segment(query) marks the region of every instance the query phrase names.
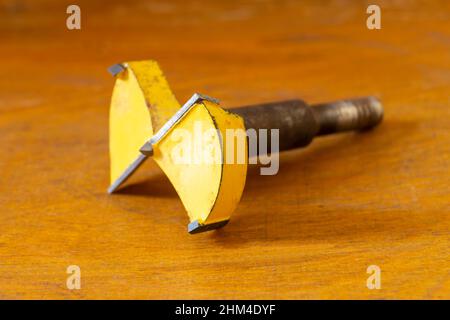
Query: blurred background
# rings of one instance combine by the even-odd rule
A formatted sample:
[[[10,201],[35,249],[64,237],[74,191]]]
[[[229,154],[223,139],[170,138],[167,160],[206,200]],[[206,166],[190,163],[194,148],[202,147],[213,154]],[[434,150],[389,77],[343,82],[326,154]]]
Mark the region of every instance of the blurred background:
[[[410,90],[413,85],[418,95],[425,94],[430,78],[442,81],[442,86],[447,85],[448,75],[423,69],[448,59],[448,28],[443,27],[450,13],[449,1],[376,1],[382,9],[382,30],[366,29],[366,7],[373,2],[352,0],[284,1],[52,1],[1,0],[0,5],[0,48],[6,58],[1,73],[11,80],[2,84],[1,108],[18,108],[51,102],[41,101],[39,89],[55,90],[50,99],[64,109],[70,108],[72,97],[82,95],[89,103],[107,107],[112,81],[105,72],[107,66],[125,60],[152,59],[159,61],[180,101],[185,101],[195,90],[219,97],[228,106],[285,98],[299,97],[312,102],[349,96],[371,94],[383,95],[386,87],[396,86],[398,90]],[[81,7],[81,30],[70,31],[66,27],[66,7],[75,3]],[[414,75],[420,75],[423,81],[409,81]],[[336,72],[342,78],[351,78],[351,81],[337,81]],[[24,66],[24,59],[35,60],[34,64]],[[392,77],[401,74],[402,81],[395,83]],[[8,101],[19,96],[13,106]],[[410,62],[415,64],[416,68],[407,67]],[[32,72],[36,77],[27,77]]]
[[[450,74],[450,1],[427,0],[363,1],[342,0],[288,1],[100,1],[0,0],[0,173],[0,298],[292,298],[449,298],[450,286],[448,275],[449,248]],[[256,170],[250,170],[243,198],[229,225],[222,230],[193,237],[186,233],[187,215],[170,183],[151,160],[129,183],[128,191],[113,197],[105,193],[109,184],[108,125],[109,104],[114,81],[106,68],[115,63],[143,59],[157,59],[180,103],[197,91],[219,99],[224,107],[296,98],[312,103],[373,94],[383,100],[386,118],[381,126],[368,134],[351,134],[317,140],[308,149],[281,154],[279,175],[261,178]],[[82,268],[82,291],[70,291],[65,287],[66,267],[74,263]],[[378,263],[383,271],[383,291],[366,289],[366,267]],[[66,29],[67,9],[72,3],[81,7],[81,30]],[[378,4],[381,9],[381,30],[367,30],[368,4]]]

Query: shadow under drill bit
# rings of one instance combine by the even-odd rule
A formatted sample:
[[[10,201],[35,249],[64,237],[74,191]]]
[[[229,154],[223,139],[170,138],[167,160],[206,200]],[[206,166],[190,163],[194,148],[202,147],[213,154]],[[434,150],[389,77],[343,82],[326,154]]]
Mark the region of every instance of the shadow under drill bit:
[[[138,182],[126,185],[114,192],[117,194],[129,195],[136,196],[154,197],[169,198],[179,198],[174,188],[167,177],[159,170],[157,173],[146,179]]]
[[[370,135],[365,132],[346,134],[330,138],[329,143],[320,145],[307,151],[299,150],[280,155],[280,169],[277,175],[260,177],[258,166],[249,167],[246,186],[240,204],[233,215],[228,226],[209,234],[210,238],[226,247],[240,246],[247,242],[261,242],[287,240],[294,241],[353,240],[375,234],[389,237],[398,227],[399,223],[407,229],[415,230],[419,225],[406,208],[401,208],[381,203],[377,194],[383,194],[382,185],[370,185],[369,181],[377,181],[370,170],[380,165],[385,166],[378,171],[395,173],[394,165],[384,159],[385,155],[402,153],[406,146],[413,145],[418,124],[414,122],[389,122],[371,130]],[[339,205],[326,206],[326,197],[332,197],[341,183],[346,185],[351,191],[354,181],[358,180],[361,189],[361,180],[367,180],[367,184],[363,188],[341,200]],[[351,159],[361,165],[357,167],[348,167],[348,176],[345,171],[334,174],[336,163],[332,160],[338,158],[342,160]],[[352,205],[360,194],[365,194],[370,205]],[[329,181],[319,182],[311,179],[318,176],[321,171],[328,171]],[[399,213],[386,220],[385,215],[394,211]],[[373,157],[373,161],[367,162],[368,155]],[[305,181],[295,180],[300,175]],[[359,163],[358,158],[365,159]],[[365,154],[360,158],[362,150]]]
[[[389,211],[389,208],[381,210],[376,207],[365,210],[362,216],[359,211],[325,206],[321,204],[322,200],[316,195],[314,199],[307,199],[309,187],[319,188],[324,186],[310,181],[308,176],[313,176],[321,170],[334,171],[336,166],[332,159],[346,159],[359,157],[361,150],[375,157],[383,157],[390,152],[399,152],[398,147],[408,145],[408,140],[412,141],[418,124],[411,122],[385,122],[378,128],[356,133],[349,133],[327,138],[330,140],[308,150],[296,150],[280,154],[280,170],[275,176],[260,176],[260,165],[249,165],[246,186],[241,200],[227,227],[196,236],[209,238],[227,247],[239,246],[248,241],[306,240],[319,239],[356,238],[368,232],[380,232],[389,234],[400,220],[403,225],[415,225],[408,215],[399,214],[397,220],[386,223],[383,219],[382,211]],[[166,176],[159,171],[150,178],[121,188],[117,193],[149,197],[179,198],[177,193]],[[276,201],[280,186],[290,189],[294,185],[298,195],[305,194],[305,197],[300,197],[296,212],[282,213],[286,209],[285,204]],[[333,194],[335,184],[324,187],[320,195],[324,197]],[[356,169],[359,175],[370,175],[362,162],[361,167]],[[309,181],[296,181],[291,178],[300,174]],[[351,175],[341,183],[352,183]],[[267,194],[266,201],[260,198],[261,193]],[[349,203],[353,200],[350,195],[345,201]],[[250,203],[257,197],[258,205]],[[312,204],[316,204],[315,210],[310,210]]]

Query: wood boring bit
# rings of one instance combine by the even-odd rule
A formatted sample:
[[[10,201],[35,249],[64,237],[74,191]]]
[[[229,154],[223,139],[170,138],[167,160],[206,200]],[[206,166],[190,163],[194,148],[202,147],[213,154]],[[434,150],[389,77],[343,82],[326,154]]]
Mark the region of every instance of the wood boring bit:
[[[216,99],[196,93],[181,108],[171,91],[157,63],[150,60],[123,63],[112,66],[109,70],[116,78],[110,109],[110,136],[111,182],[108,192],[112,193],[131,176],[148,157],[152,157],[168,177],[181,199],[190,219],[188,230],[192,234],[219,228],[227,224],[241,197],[245,183],[248,161],[248,142],[244,144],[246,159],[243,163],[203,163],[197,166],[190,163],[181,164],[175,161],[171,155],[178,146],[174,138],[175,129],[182,129],[192,132],[196,123],[201,123],[204,131],[214,129],[217,133],[212,139],[200,152],[210,152],[208,148],[214,143],[219,149],[221,158],[225,159],[230,151],[224,147],[229,141],[225,130],[245,130],[252,129],[260,135],[265,130],[279,129],[279,151],[307,146],[317,136],[352,130],[365,130],[376,126],[383,119],[383,108],[379,100],[374,97],[351,99],[309,106],[303,100],[293,100],[246,106],[227,110],[222,109]]]

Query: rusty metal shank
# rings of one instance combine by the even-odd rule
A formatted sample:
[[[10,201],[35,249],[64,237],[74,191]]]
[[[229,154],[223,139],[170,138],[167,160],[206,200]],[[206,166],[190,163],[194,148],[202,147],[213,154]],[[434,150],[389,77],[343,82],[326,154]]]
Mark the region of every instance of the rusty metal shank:
[[[279,129],[279,150],[282,151],[306,146],[317,136],[353,130],[365,130],[373,127],[380,123],[383,117],[383,108],[379,100],[374,97],[364,97],[308,106],[303,100],[293,100],[254,105],[235,108],[229,110],[243,117],[247,129],[253,128],[259,133],[259,129]]]

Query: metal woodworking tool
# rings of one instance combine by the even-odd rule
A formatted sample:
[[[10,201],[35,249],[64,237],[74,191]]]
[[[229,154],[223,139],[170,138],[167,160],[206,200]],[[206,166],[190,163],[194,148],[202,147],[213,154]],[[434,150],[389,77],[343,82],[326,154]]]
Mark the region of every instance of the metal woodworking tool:
[[[148,157],[152,157],[168,177],[179,195],[191,221],[187,228],[190,233],[197,233],[218,228],[226,225],[242,194],[245,184],[248,161],[248,140],[244,144],[246,160],[242,163],[228,163],[224,161],[198,164],[190,163],[177,163],[172,156],[178,145],[175,136],[176,129],[182,129],[192,133],[200,122],[203,132],[213,129],[217,134],[211,136],[208,145],[198,152],[207,153],[212,145],[220,150],[220,158],[225,159],[231,151],[224,147],[229,139],[225,133],[228,129],[240,130],[279,129],[279,151],[307,146],[314,137],[344,131],[369,129],[380,123],[383,117],[383,109],[379,100],[373,97],[367,97],[309,106],[302,100],[293,100],[248,106],[227,110],[220,108],[218,100],[199,94],[194,94],[181,108],[171,91],[156,61],[136,61],[114,65],[109,70],[116,78],[110,109],[110,136],[111,182],[108,192],[112,193],[131,176]]]

